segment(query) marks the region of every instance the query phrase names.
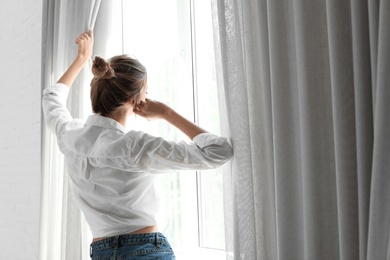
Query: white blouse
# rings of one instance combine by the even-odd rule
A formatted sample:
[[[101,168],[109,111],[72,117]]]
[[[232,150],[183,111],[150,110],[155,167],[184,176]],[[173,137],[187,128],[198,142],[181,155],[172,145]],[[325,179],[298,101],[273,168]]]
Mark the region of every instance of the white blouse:
[[[73,119],[65,105],[70,88],[63,84],[56,84],[45,89],[43,93],[43,110],[47,125],[56,134],[59,148],[64,155],[66,167],[70,178],[70,186],[76,202],[85,215],[94,237],[108,237],[132,232],[148,226],[157,224],[158,202],[158,197],[156,193],[153,173],[175,170],[198,170],[215,168],[225,163],[232,155],[232,148],[226,138],[216,136],[209,133],[199,134],[189,144],[183,141],[177,142],[167,141],[159,137],[155,137],[141,131],[130,131],[126,133],[125,128],[115,120],[98,115],[92,115],[84,122],[78,119]]]

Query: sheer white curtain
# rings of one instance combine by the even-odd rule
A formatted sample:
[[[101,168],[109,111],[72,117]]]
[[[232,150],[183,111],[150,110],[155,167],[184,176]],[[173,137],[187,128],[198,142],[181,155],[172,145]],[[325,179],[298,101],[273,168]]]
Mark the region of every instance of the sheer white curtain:
[[[221,65],[219,69],[221,90],[226,103],[228,125],[235,151],[231,175],[225,175],[227,230],[227,247],[233,259],[295,259],[299,260],[340,259],[390,259],[390,87],[390,34],[388,28],[390,21],[390,1],[286,0],[271,1],[261,0],[213,0],[213,7],[216,42],[216,48]]]
[[[42,182],[40,238],[40,254],[39,259],[89,259],[89,245],[91,241],[88,228],[79,209],[73,204],[68,187],[68,177],[64,166],[63,157],[57,147],[56,139],[50,131],[43,127]],[[55,83],[68,67],[77,55],[77,46],[74,41],[81,32],[94,28],[100,5],[100,0],[91,0],[81,1],[71,0],[63,1],[57,0],[55,1],[45,1],[44,6],[45,16],[43,42],[44,55],[42,69],[43,88]],[[68,107],[74,117],[85,118],[89,110],[89,104],[83,102],[89,94],[89,83],[91,78],[89,74],[90,69],[86,67],[76,80],[69,96]],[[99,11],[99,20],[104,15],[104,11]],[[97,27],[94,32],[102,35],[106,31],[97,32]]]

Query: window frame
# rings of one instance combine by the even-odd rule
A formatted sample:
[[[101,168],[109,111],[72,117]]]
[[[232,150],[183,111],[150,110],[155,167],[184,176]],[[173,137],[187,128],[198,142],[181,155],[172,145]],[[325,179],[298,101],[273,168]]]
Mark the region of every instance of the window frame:
[[[194,179],[196,191],[196,203],[197,221],[194,225],[196,225],[197,235],[197,247],[186,248],[186,252],[174,247],[175,253],[179,259],[181,258],[186,259],[194,257],[194,255],[206,258],[212,255],[216,259],[226,259],[226,249],[208,247],[204,245],[205,241],[203,239],[205,225],[202,216],[205,209],[203,204],[202,191],[202,178],[203,174],[211,174],[200,171],[194,171]],[[192,116],[193,123],[199,124],[200,120],[200,116],[198,95],[199,93],[197,76],[198,76],[197,42],[196,5],[196,0],[181,0],[187,3],[189,8],[189,27],[191,58],[192,106],[193,113]],[[118,0],[120,4],[121,36],[120,49],[122,53],[126,53],[126,49],[125,45],[126,39],[125,35],[124,2],[123,0]],[[114,53],[110,53],[109,57],[115,55]],[[221,234],[224,238],[225,233]],[[218,109],[218,104],[215,108]]]

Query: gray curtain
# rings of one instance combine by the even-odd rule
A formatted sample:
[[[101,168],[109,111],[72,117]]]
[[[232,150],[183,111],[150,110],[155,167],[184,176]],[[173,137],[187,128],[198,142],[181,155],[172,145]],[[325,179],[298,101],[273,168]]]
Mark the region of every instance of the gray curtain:
[[[231,259],[337,260],[390,259],[390,34],[390,0],[384,0],[270,0],[213,0],[213,7],[217,57],[220,61],[219,74],[220,92],[227,114],[228,133],[231,137],[235,151],[231,174],[225,174],[226,221],[227,247]]]

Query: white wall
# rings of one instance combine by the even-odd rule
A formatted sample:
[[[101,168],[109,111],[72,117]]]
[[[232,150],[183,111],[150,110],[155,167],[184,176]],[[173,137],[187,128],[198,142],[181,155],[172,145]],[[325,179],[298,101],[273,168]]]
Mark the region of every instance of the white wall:
[[[0,118],[1,122],[0,129],[0,259],[38,259],[39,225],[40,201],[41,169],[41,76],[42,9],[43,0],[31,0],[27,1],[17,0],[8,1],[0,0]]]

